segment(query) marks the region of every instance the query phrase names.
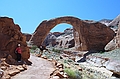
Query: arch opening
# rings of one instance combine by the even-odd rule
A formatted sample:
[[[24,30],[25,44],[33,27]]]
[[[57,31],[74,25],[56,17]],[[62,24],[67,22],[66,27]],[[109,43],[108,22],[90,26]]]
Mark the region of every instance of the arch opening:
[[[70,24],[64,23],[60,23],[58,24],[52,28],[48,34],[47,35],[43,43],[43,45],[50,47],[65,48],[71,48],[75,46],[75,44],[73,32],[73,26]]]
[[[65,23],[62,23],[58,24],[53,28],[49,31],[52,32],[64,32],[64,30],[68,28],[73,29],[73,26],[69,24]]]

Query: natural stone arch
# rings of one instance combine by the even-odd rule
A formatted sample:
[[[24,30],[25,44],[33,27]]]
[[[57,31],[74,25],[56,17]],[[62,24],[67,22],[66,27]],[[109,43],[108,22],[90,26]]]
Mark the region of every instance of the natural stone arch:
[[[108,27],[98,22],[94,22],[84,21],[78,18],[70,16],[64,16],[66,17],[61,17],[49,20],[48,21],[46,20],[41,23],[40,24],[35,31],[35,33],[32,39],[33,43],[38,46],[40,46],[43,42],[45,38],[52,28],[53,28],[58,24],[62,23],[66,23],[72,25],[73,27],[73,31],[75,43],[75,47],[79,50],[104,50],[105,45],[114,37],[114,32]]]

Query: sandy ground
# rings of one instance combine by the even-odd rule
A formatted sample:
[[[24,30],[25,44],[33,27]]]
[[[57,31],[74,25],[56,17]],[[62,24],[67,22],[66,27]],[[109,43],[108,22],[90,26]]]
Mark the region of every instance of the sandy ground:
[[[50,74],[54,71],[54,67],[52,63],[52,62],[46,60],[41,58],[36,57],[32,55],[31,56],[29,60],[33,63],[31,66],[28,66],[28,69],[18,74],[11,78],[12,79],[49,79],[50,78]]]

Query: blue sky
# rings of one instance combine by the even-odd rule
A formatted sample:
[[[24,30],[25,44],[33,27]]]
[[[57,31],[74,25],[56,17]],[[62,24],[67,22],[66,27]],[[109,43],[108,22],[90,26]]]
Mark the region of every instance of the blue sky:
[[[49,20],[53,18],[64,16],[72,16],[77,17],[84,20],[86,19],[89,20],[95,20],[97,21],[103,19],[113,19],[118,15],[120,14],[120,0],[0,0],[0,16],[6,16],[14,19],[15,24],[19,24],[21,28],[21,31],[25,33],[33,33],[37,27],[41,22],[45,20]],[[71,25],[65,24],[60,24],[56,26],[55,27],[52,31],[52,32],[57,31],[62,31],[69,27],[73,27]]]

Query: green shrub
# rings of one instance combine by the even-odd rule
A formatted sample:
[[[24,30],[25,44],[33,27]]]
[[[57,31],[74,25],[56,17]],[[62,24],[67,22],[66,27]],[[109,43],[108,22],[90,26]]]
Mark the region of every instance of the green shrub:
[[[101,51],[98,53],[102,54],[106,52]]]
[[[66,60],[69,62],[75,62],[71,59]]]
[[[52,51],[58,53],[62,52],[61,51],[61,50],[53,48]]]
[[[34,53],[34,50],[30,49],[30,53]]]
[[[73,70],[69,68],[65,68],[64,71],[65,72],[66,72],[69,78],[70,79],[82,79],[82,77],[79,71]]]
[[[32,50],[36,50],[34,49],[39,48],[35,45],[34,44],[31,48]]]
[[[64,60],[64,63],[68,63],[68,61],[66,60]]]

